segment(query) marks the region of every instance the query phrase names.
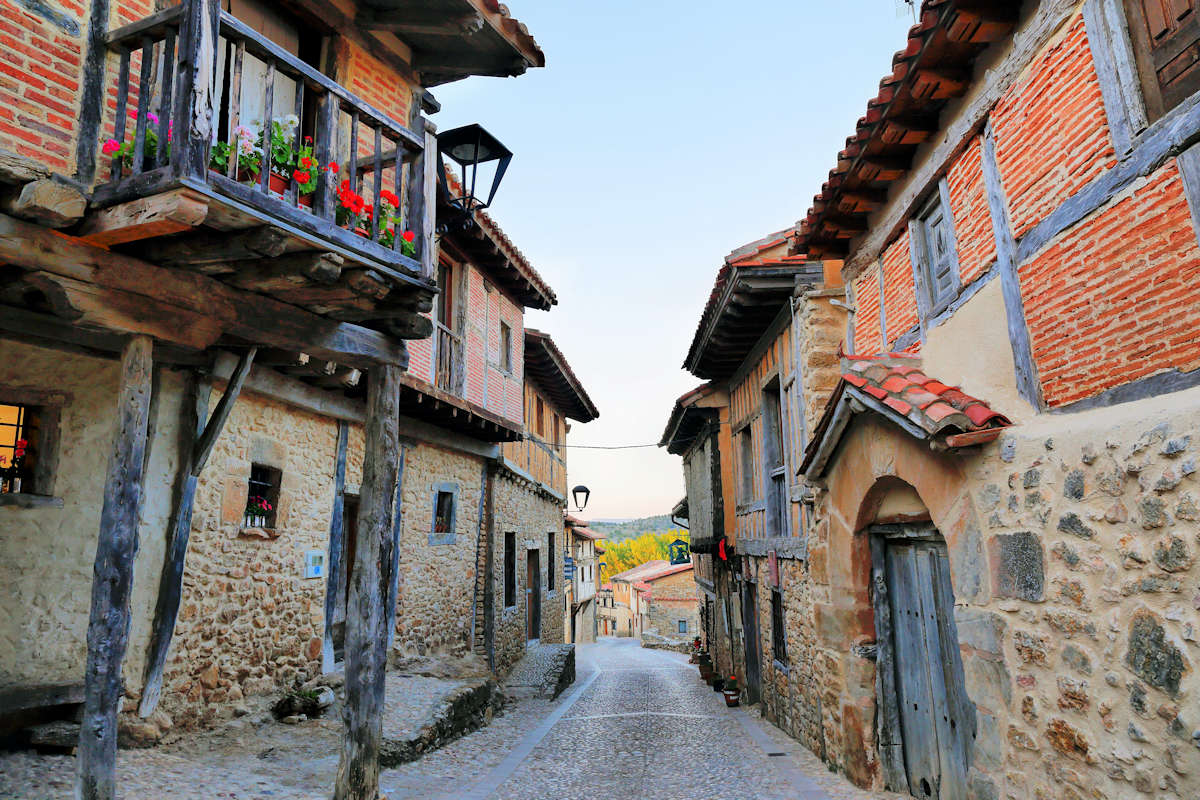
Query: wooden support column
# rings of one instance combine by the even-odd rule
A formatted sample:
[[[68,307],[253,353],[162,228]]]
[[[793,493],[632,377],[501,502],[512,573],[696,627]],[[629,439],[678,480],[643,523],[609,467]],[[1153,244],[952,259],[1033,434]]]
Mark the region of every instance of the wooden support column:
[[[385,607],[385,620],[386,642],[384,650],[384,668],[386,668],[386,656],[394,638],[394,633],[399,577],[399,544],[402,536],[403,518],[403,479],[407,445],[401,444],[398,452],[397,475],[395,488],[394,515],[392,527],[390,571],[383,578],[383,582],[388,588]]]
[[[328,573],[326,577],[325,625],[323,645],[323,672],[333,671],[335,661],[332,630],[339,600],[344,590],[341,581],[344,559],[348,556],[344,551],[345,534],[344,499],[348,444],[349,423],[339,419],[337,447],[335,462],[335,485],[331,515],[328,562]]]
[[[439,166],[436,132],[436,126],[421,115],[421,96],[424,90],[416,90],[411,97],[409,127],[415,134],[423,138],[425,148],[409,163],[406,218],[406,226],[415,233],[417,238],[417,257],[421,264],[421,276],[428,280],[434,280],[437,261],[436,216],[436,190],[438,179],[437,170]]]
[[[87,644],[84,703],[78,755],[78,770],[75,796],[81,800],[110,800],[115,797],[115,778],[117,739],[117,717],[123,693],[121,669],[128,641],[134,562],[138,546],[138,529],[151,390],[153,339],[148,336],[132,336],[123,347],[117,411],[117,428],[108,465],[95,561]]]
[[[195,432],[194,439],[187,443],[186,469],[182,471],[177,485],[166,554],[161,575],[138,713],[143,718],[150,717],[160,700],[163,673],[181,601],[183,576],[190,533],[193,507],[198,478],[229,416],[250,371],[257,349],[252,347],[242,355],[210,420],[206,421],[211,386],[196,386],[187,429]]]
[[[343,745],[333,800],[378,800],[379,757],[384,701],[386,645],[384,597],[388,586],[382,581],[392,562],[393,508],[398,471],[399,434],[398,409],[401,370],[390,365],[371,368],[368,374],[367,422],[358,532],[347,612]]]

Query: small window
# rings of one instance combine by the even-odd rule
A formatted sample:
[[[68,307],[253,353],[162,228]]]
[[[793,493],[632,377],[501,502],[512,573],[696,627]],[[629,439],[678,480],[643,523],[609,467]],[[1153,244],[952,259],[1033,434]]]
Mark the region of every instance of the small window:
[[[504,534],[504,606],[511,607],[516,606],[516,548],[515,533],[508,532]]]
[[[548,542],[547,557],[549,560],[547,567],[547,591],[553,591],[555,588],[555,533],[551,531],[548,535]]]
[[[431,500],[432,524],[429,539],[429,545],[453,544],[455,540],[458,485],[453,483],[438,483],[433,486],[433,492]]]
[[[923,292],[928,315],[933,315],[943,310],[957,295],[960,282],[953,222],[940,188],[915,223],[913,232],[916,245],[914,256],[914,267],[918,272],[918,290]]]
[[[741,455],[740,472],[740,484],[741,502],[748,503],[754,498],[753,466],[754,462],[754,447],[751,429],[748,425],[739,435]]]
[[[536,401],[536,428],[538,436],[545,439],[545,408],[543,400],[539,397]]]
[[[500,322],[500,368],[507,373],[512,373],[513,369],[512,348],[512,333],[511,328],[506,322]]]
[[[1150,118],[1158,118],[1200,90],[1200,11],[1197,0],[1126,0],[1125,5],[1138,68]]]
[[[24,405],[0,405],[0,494],[34,493],[33,470],[37,457],[35,448],[30,444],[31,435],[32,409]]]
[[[787,664],[786,643],[786,635],[784,625],[784,613],[781,592],[773,589],[771,597],[772,634],[774,659],[782,664]]]
[[[678,633],[688,633],[688,625],[686,620],[678,620]]]
[[[243,525],[248,528],[262,528],[275,529],[277,521],[277,508],[282,474],[279,469],[261,464],[252,464],[248,485],[247,503]]]
[[[560,449],[561,445],[560,424],[560,419],[557,413],[553,413],[552,416],[552,431],[553,443],[555,450]]]

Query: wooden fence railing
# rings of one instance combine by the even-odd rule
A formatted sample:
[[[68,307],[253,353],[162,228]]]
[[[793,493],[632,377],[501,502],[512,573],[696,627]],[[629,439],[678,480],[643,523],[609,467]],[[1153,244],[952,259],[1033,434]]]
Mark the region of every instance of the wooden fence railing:
[[[433,171],[425,161],[434,158],[433,135],[418,111],[412,117],[415,133],[223,10],[217,0],[186,0],[182,3],[109,33],[108,44],[120,57],[115,86],[106,96],[115,115],[112,141],[102,149],[111,159],[109,180],[96,188],[94,201],[104,206],[157,193],[178,185],[200,185],[280,224],[391,266],[401,266],[425,276],[432,276]],[[253,93],[262,119],[242,120],[244,98]],[[278,99],[275,90],[285,83],[292,96]]]

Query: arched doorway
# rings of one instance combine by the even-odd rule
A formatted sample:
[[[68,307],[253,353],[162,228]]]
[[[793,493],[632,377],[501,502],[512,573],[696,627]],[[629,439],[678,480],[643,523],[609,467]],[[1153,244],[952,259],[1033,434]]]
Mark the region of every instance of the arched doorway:
[[[954,800],[967,796],[967,775],[976,729],[975,709],[967,694],[954,613],[954,595],[946,540],[934,525],[914,488],[893,478],[868,495],[868,503],[877,503],[868,529],[871,551],[871,601],[875,611],[879,753],[888,787],[923,799]]]

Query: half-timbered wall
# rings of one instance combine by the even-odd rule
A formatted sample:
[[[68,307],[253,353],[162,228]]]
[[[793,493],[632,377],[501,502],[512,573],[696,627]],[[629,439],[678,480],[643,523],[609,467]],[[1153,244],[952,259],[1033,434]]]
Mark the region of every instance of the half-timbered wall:
[[[566,454],[566,420],[552,404],[548,396],[527,376],[524,385],[524,420],[526,435],[525,441],[503,443],[502,454],[507,461],[565,499],[567,495]],[[539,402],[541,406],[542,427],[539,432]]]
[[[1200,368],[1200,341],[1185,332],[1195,326],[1200,302],[1200,255],[1188,192],[1200,151],[1186,149],[1178,161],[1171,156],[1170,142],[1186,142],[1200,126],[1186,102],[1149,124],[1130,54],[1125,6],[1136,16],[1139,5],[1108,0],[1042,4],[1023,23],[1046,41],[1022,63],[1015,77],[940,170],[918,168],[909,181],[926,180],[924,187],[908,186],[893,197],[935,196],[943,179],[953,221],[960,288],[947,309],[930,315],[921,299],[913,261],[921,259],[905,225],[926,205],[924,200],[911,204],[911,213],[892,227],[894,237],[875,250],[873,229],[847,263],[855,298],[854,350],[861,353],[906,349],[926,353],[925,370],[936,376],[945,355],[945,372],[981,397],[1006,398],[1018,393],[1031,408],[1061,408],[1155,376],[1160,385],[1190,385],[1200,377],[1177,377]],[[1012,343],[1011,373],[997,376],[995,359],[979,359],[977,369],[952,353],[990,344],[962,341],[962,326],[950,333],[952,319],[961,313],[977,318],[995,308],[995,299],[980,299],[993,279],[1005,289],[1004,315]],[[999,64],[1021,56],[1017,47],[995,54]],[[973,114],[977,86],[960,109]],[[943,130],[955,126],[955,114],[942,115]],[[885,207],[878,219],[893,225],[892,209]],[[1029,411],[1015,407],[1004,412],[1020,415]]]

